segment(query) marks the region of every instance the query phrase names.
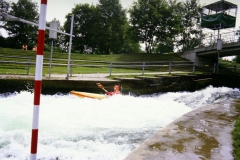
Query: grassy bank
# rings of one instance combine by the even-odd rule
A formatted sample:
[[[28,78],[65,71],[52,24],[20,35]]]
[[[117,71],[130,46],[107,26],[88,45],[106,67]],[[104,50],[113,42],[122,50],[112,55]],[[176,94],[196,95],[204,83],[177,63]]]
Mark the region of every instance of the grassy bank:
[[[107,55],[87,54],[71,53],[71,59],[78,60],[84,60],[103,61],[150,61],[160,61],[171,60],[173,61],[186,60],[178,56],[175,55],[178,55],[174,53],[168,54],[147,54],[143,53],[129,54],[115,54]],[[7,56],[20,56],[31,57],[35,57],[36,53],[30,50],[26,51],[20,49],[2,48],[0,46],[0,52],[1,56],[3,54]],[[58,59],[67,59],[68,57],[68,53],[57,52],[53,52],[53,58]],[[50,58],[51,55],[50,52],[44,52],[44,58]]]
[[[235,128],[232,132],[233,142],[234,151],[233,149],[233,155],[235,158],[235,160],[240,160],[240,118],[238,118],[235,124]]]
[[[112,64],[111,73],[142,73],[143,66],[144,64],[144,73],[155,72],[169,72],[169,65],[171,61],[172,63],[171,71],[192,72],[193,70],[193,63],[185,59],[180,57],[177,53],[161,54],[147,54],[143,53],[127,54],[98,55],[97,55],[87,54],[71,53],[71,60],[72,66],[71,70],[73,74],[80,74],[103,73],[109,73],[111,64]],[[26,74],[28,68],[28,74],[34,75],[35,69],[36,53],[32,51],[25,51],[18,49],[0,48],[0,60],[1,64],[0,69],[0,74]],[[66,74],[68,61],[68,53],[53,52],[52,57],[51,74]],[[44,57],[43,74],[49,74],[51,53],[49,52],[44,52]],[[195,69],[196,72],[212,72],[213,69],[208,65],[204,67],[200,67],[196,66]],[[27,65],[28,62],[31,65]]]

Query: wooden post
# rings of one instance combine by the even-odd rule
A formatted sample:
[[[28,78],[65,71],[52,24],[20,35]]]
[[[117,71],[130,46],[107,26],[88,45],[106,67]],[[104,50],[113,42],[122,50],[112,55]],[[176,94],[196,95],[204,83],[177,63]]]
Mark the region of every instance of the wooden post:
[[[111,76],[112,72],[112,61],[110,64],[110,69],[109,76]]]
[[[145,66],[145,62],[143,62],[142,71],[142,75],[144,75]]]
[[[28,58],[27,69],[27,75],[29,75],[30,65],[30,58]]]
[[[169,74],[171,74],[172,68],[172,62],[170,60],[169,67]]]

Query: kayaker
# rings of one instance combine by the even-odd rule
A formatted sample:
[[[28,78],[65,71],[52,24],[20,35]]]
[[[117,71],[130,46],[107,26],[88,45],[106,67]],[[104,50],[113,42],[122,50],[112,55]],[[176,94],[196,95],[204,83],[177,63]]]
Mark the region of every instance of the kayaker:
[[[116,94],[120,94],[120,89],[119,91],[120,87],[117,85],[114,86],[114,91],[112,92],[108,92],[107,90],[106,94],[111,96]]]

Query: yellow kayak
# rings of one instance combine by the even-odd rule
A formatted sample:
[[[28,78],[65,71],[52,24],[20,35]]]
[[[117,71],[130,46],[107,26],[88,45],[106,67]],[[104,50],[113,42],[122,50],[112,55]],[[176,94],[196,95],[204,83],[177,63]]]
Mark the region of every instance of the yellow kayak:
[[[87,92],[82,92],[74,91],[70,91],[71,94],[82,98],[89,98],[98,99],[102,99],[106,98],[106,96],[102,94],[91,93]]]

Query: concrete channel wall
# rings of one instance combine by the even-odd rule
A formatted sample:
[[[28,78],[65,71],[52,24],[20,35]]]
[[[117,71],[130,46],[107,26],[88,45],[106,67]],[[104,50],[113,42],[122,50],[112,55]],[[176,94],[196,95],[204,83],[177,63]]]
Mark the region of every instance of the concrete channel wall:
[[[234,128],[234,123],[240,114],[240,100],[235,100],[233,101],[229,100],[222,102],[218,103],[200,107],[188,113],[177,119],[163,128],[143,142],[143,143],[123,160],[197,160],[201,159],[222,160],[233,160],[232,151],[232,143],[231,132]]]
[[[240,87],[240,77],[236,75],[226,75],[214,74],[198,75],[194,74],[184,75],[179,75],[174,75],[169,76],[165,75],[143,76],[135,76],[135,78],[118,78],[116,77],[113,81],[112,79],[95,77],[96,78],[86,78],[72,77],[68,80],[64,77],[50,77],[52,78],[45,77],[43,78],[42,89],[42,94],[54,94],[59,92],[64,93],[68,93],[72,90],[78,91],[99,93],[100,92],[104,92],[95,84],[100,82],[107,90],[111,91],[116,83],[121,86],[123,94],[127,94],[131,93],[136,95],[149,94],[160,92],[166,92],[189,91],[194,91],[205,87],[209,85],[217,86],[223,86],[235,88],[236,87]],[[34,76],[24,76],[0,75],[0,93],[12,92],[17,91],[26,90],[33,91],[34,87]]]

